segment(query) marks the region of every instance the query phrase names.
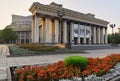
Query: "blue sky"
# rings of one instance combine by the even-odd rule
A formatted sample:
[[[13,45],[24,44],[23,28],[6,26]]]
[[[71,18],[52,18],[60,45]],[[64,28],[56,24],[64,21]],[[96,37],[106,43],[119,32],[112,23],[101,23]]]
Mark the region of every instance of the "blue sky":
[[[119,6],[120,0],[1,0],[0,7],[0,29],[3,29],[6,25],[10,24],[12,19],[11,20],[11,15],[13,14],[22,15],[24,16],[31,15],[31,14],[28,10],[32,3],[35,2],[39,2],[45,4],[49,4],[50,2],[54,2],[58,3],[63,4],[64,7],[70,9],[80,12],[85,13],[91,13],[95,14],[95,17],[98,18],[106,20],[112,23],[116,24],[116,28],[114,29],[117,33],[118,27],[120,27],[120,4]],[[111,28],[108,28],[108,32],[111,33]]]

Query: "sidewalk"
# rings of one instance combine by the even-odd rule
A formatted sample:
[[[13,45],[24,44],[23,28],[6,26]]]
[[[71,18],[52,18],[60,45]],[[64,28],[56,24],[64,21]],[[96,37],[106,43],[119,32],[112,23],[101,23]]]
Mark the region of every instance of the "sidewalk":
[[[112,53],[117,54],[119,53],[120,55],[120,48],[118,49],[111,49],[97,50],[87,50],[88,53],[84,54],[86,53],[80,54],[82,53],[78,54],[79,53],[73,54],[63,54],[59,55],[61,54],[57,55],[49,55],[35,56],[31,56],[17,57],[7,57],[7,62],[8,66],[15,66],[30,65],[38,64],[49,63],[53,63],[57,61],[62,60],[66,57],[72,55],[80,55],[86,57],[104,57]]]
[[[7,45],[0,45],[0,81],[5,79],[7,78],[11,78],[7,76],[8,72],[7,74],[8,68],[9,67],[16,66],[31,65],[42,64],[49,63],[53,63],[57,61],[62,60],[67,56],[74,55],[79,55],[87,57],[104,57],[112,53],[115,54],[120,54],[120,48],[118,49],[106,49],[102,50],[104,49],[100,50],[89,50],[85,51],[89,53],[84,54],[80,54],[82,53],[78,54],[79,53],[75,54],[69,54],[49,55],[36,56],[32,56],[16,57],[6,57],[6,55],[10,53],[7,52],[9,52],[6,46]]]
[[[6,46],[1,46],[0,44],[0,81],[5,81],[7,78],[7,67],[8,69],[7,62],[7,56],[6,58],[7,51]]]

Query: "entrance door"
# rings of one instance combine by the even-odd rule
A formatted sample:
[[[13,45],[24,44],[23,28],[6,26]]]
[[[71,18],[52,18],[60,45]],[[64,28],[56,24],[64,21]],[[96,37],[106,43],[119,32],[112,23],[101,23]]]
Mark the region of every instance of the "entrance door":
[[[84,38],[81,38],[80,43],[83,44],[84,44]]]
[[[74,44],[78,44],[78,37],[74,37]]]

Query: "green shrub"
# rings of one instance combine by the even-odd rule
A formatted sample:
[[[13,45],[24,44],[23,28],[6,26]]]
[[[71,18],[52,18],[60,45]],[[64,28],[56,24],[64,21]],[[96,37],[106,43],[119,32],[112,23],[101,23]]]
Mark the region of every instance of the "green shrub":
[[[88,62],[88,59],[84,57],[78,56],[69,56],[64,59],[64,64],[65,62],[66,66],[70,66],[72,64],[76,66],[82,68],[80,69],[84,70]]]

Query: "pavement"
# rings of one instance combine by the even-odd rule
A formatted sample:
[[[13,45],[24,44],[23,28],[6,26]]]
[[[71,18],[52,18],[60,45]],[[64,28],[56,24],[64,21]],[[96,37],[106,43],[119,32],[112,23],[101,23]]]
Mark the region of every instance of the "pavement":
[[[8,51],[7,48],[7,46],[5,45],[0,45],[0,81],[3,81],[7,79],[7,67],[8,69],[7,63],[7,59],[6,55]]]
[[[56,62],[60,60],[62,60],[66,57],[72,55],[78,55],[86,57],[99,57],[101,58],[106,56],[110,54],[120,54],[120,48],[118,49],[109,49],[93,50],[86,50],[87,53],[83,53],[83,54],[81,53],[67,54],[51,55],[46,55],[36,56],[32,56],[16,57],[8,57],[6,56],[10,53],[9,52],[7,45],[0,45],[0,81],[2,81],[6,79],[9,79],[9,80],[5,80],[7,81],[11,81],[10,80],[11,77],[8,75],[11,75],[7,73],[11,73],[9,71],[9,67],[16,66],[31,65],[41,64],[52,63]]]

